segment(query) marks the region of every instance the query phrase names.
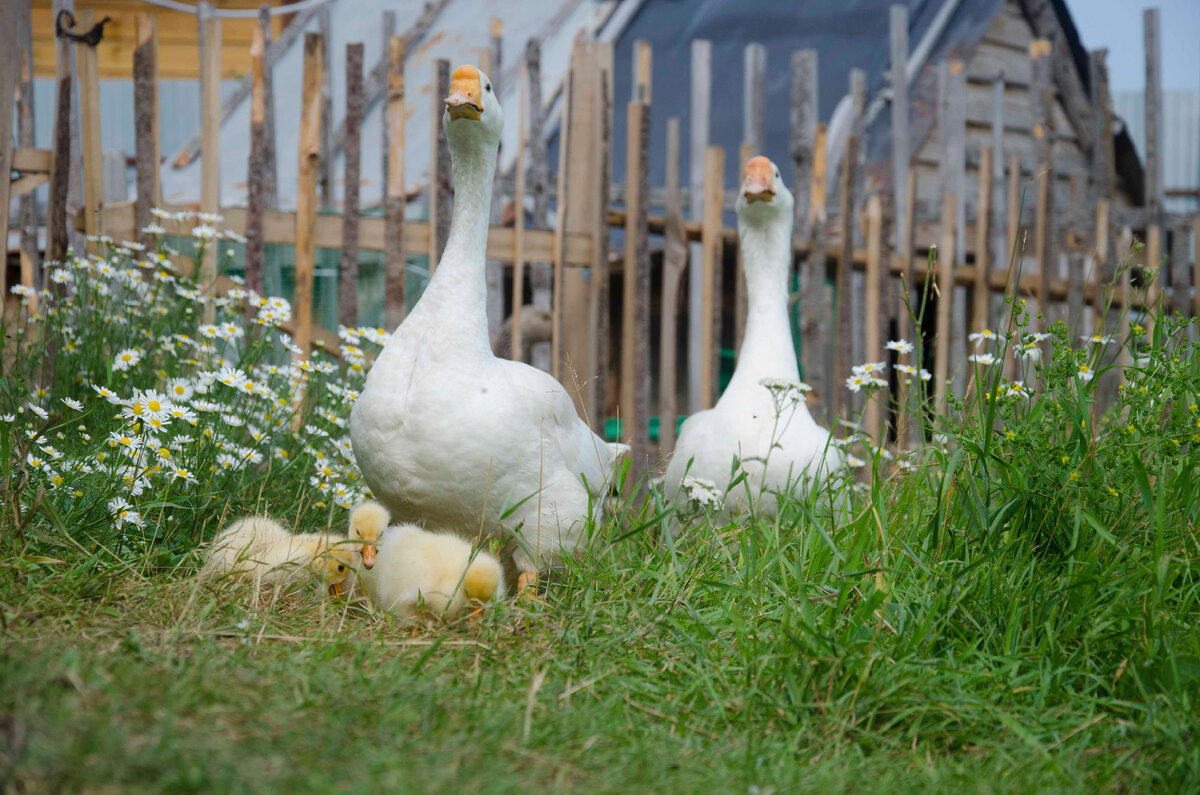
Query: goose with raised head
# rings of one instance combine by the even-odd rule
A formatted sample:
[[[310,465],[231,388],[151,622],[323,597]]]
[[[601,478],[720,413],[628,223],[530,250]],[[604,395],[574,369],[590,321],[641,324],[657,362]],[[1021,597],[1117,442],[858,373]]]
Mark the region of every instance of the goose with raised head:
[[[677,496],[686,476],[710,482],[723,492],[733,480],[735,458],[746,475],[745,481],[734,486],[725,497],[725,511],[732,513],[747,509],[752,501],[763,512],[774,513],[777,504],[773,494],[791,491],[825,477],[841,465],[841,452],[832,445],[829,431],[817,425],[805,405],[788,315],[788,277],[791,261],[794,199],[781,180],[778,167],[761,155],[749,160],[736,204],[739,240],[745,265],[748,308],[743,341],[730,382],[713,408],[693,414],[684,423],[663,483],[668,495]]]
[[[469,65],[454,71],[442,121],[451,152],[455,199],[447,244],[435,271],[412,313],[392,334],[374,364],[349,420],[355,459],[374,496],[388,508],[395,520],[474,537],[481,529],[517,539],[511,559],[518,573],[518,589],[530,583],[538,570],[577,548],[588,516],[598,516],[620,447],[603,442],[579,417],[571,397],[557,380],[534,367],[493,356],[487,333],[485,267],[490,197],[502,125],[502,111],[486,74]]]

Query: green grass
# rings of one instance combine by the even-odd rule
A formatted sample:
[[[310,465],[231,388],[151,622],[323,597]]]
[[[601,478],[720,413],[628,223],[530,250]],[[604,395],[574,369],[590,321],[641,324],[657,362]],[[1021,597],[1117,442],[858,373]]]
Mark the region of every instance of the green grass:
[[[1200,408],[1200,356],[1186,337],[1195,322],[1158,313],[1153,336],[1134,329],[1126,344],[1139,358],[1108,417],[1096,410],[1096,383],[1075,376],[1082,364],[1105,371],[1113,359],[1056,327],[1049,361],[1025,370],[1032,397],[1010,396],[996,366],[979,368],[976,388],[952,401],[952,420],[930,429],[946,435],[893,463],[860,439],[851,442],[869,465],[837,488],[844,509],[831,513],[822,494],[786,499],[778,514],[714,519],[697,506],[665,506],[658,497],[620,506],[570,565],[550,575],[538,601],[498,605],[478,626],[411,627],[308,590],[277,602],[252,604],[246,592],[197,583],[198,545],[239,512],[264,509],[301,529],[341,528],[362,484],[335,451],[347,405],[339,391],[362,382],[353,369],[309,376],[304,423],[332,434],[291,431],[291,413],[215,384],[205,396],[265,432],[265,440],[204,413],[154,438],[92,392],[87,382],[108,384],[123,397],[216,367],[223,357],[286,396],[293,385],[261,368],[279,360],[273,331],[182,355],[143,341],[196,328],[195,309],[163,292],[174,310],[157,316],[145,300],[130,324],[106,314],[106,295],[52,301],[37,339],[26,332],[0,380],[0,441],[0,779],[17,791],[109,790],[527,792],[532,788],[585,792],[1027,791],[1195,791],[1200,785],[1197,708],[1200,697]],[[110,369],[116,350],[142,344],[145,360],[131,372]],[[224,468],[219,451],[260,448],[263,460]],[[173,463],[198,473],[194,483],[154,467],[163,445]],[[142,452],[108,446],[111,431],[132,433]],[[108,500],[125,497],[138,516],[123,526]],[[146,490],[135,496],[124,476],[135,463]],[[122,288],[139,294],[160,288],[132,280]],[[48,439],[61,455],[37,466]],[[63,409],[59,397],[80,399],[84,411]],[[241,316],[235,306],[218,308],[218,320]]]

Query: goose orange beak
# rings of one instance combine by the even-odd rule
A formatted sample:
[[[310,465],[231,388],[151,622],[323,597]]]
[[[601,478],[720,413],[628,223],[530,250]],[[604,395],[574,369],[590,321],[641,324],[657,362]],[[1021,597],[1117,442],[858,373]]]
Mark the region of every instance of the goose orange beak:
[[[747,164],[742,188],[742,192],[749,204],[759,201],[771,202],[775,194],[773,174],[774,169],[771,163],[766,157],[758,156],[751,159]]]
[[[329,585],[329,592],[331,596],[337,597],[341,596],[344,590],[344,581],[340,581]]]
[[[365,569],[370,569],[375,565],[377,549],[375,544],[371,543],[367,543],[362,546],[362,562]]]
[[[451,120],[463,118],[479,120],[483,112],[482,97],[482,88],[480,84],[480,74],[476,66],[464,65],[457,68],[452,75],[451,80],[450,93],[445,102]]]

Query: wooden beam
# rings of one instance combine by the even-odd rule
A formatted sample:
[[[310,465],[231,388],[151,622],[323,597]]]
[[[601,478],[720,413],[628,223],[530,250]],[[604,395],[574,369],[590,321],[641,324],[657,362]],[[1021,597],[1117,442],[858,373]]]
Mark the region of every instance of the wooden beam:
[[[317,9],[318,29],[325,43],[321,53],[324,59],[322,67],[321,102],[320,155],[318,161],[318,188],[322,207],[333,207],[332,167],[333,163],[333,151],[330,136],[333,126],[332,95],[332,66],[333,44],[331,15],[329,5],[325,4]]]
[[[524,272],[525,268],[523,244],[525,227],[525,151],[528,145],[526,110],[528,72],[522,69],[519,79],[518,143],[515,163],[516,187],[514,198],[514,242],[512,259],[513,265],[512,285],[511,336],[512,359],[521,361],[523,352],[521,318],[521,309],[524,302]]]
[[[885,276],[882,265],[883,259],[883,214],[881,198],[874,193],[866,202],[866,227],[864,235],[866,239],[867,255],[865,266],[865,320],[864,326],[865,340],[865,362],[885,361],[881,325],[873,320],[882,316],[881,290]],[[871,400],[866,404],[864,419],[865,429],[877,445],[886,440],[886,432],[880,427],[880,401],[886,399],[882,395],[877,399]]]
[[[273,69],[271,55],[276,45],[272,38],[271,6],[265,3],[259,8],[258,25],[262,37],[263,47],[261,90],[263,101],[262,117],[263,139],[263,160],[262,191],[264,207],[274,209],[277,205],[277,170],[275,140],[275,109],[273,86]],[[290,23],[280,40],[282,41],[297,20],[307,12],[303,12]],[[223,120],[228,117],[228,102],[222,108]],[[253,74],[250,74],[251,89],[253,93]],[[246,84],[244,80],[239,88]]]
[[[1145,67],[1145,98],[1144,105],[1145,119],[1145,202],[1149,223],[1161,225],[1162,219],[1158,217],[1162,209],[1163,191],[1163,173],[1161,152],[1162,98],[1162,85],[1161,32],[1159,8],[1148,8],[1143,11]]]
[[[77,69],[79,76],[79,91],[81,132],[83,159],[83,220],[85,234],[91,236],[99,234],[99,209],[103,202],[103,155],[101,143],[101,125],[98,66],[96,47],[85,45],[76,48]],[[90,30],[95,25],[96,17],[94,9],[84,8],[79,11],[78,26],[81,30]]]
[[[667,131],[665,178],[667,199],[665,208],[666,218],[662,279],[660,320],[659,379],[660,457],[664,459],[674,451],[678,410],[677,381],[677,331],[680,283],[687,264],[687,243],[685,234],[680,185],[680,123],[677,117],[668,119]]]
[[[807,241],[811,233],[811,206],[814,160],[817,153],[815,145],[818,119],[817,84],[817,50],[800,50],[792,53],[790,62],[791,72],[790,151],[793,167],[793,189],[795,193],[795,215],[793,227],[793,238],[798,241]]]
[[[1193,217],[1192,229],[1193,251],[1192,291],[1192,312],[1194,316],[1200,317],[1200,213]]]
[[[992,216],[990,220],[993,238],[991,257],[992,266],[1007,270],[1010,263],[1008,253],[1011,240],[1006,238],[1006,226],[1004,189],[1005,185],[1004,174],[1004,104],[1005,82],[1001,72],[992,83],[992,136],[993,164],[991,206]]]
[[[993,166],[993,148],[985,145],[981,151],[981,165],[979,170],[978,205],[976,228],[975,261],[976,277],[972,302],[972,328],[976,331],[992,328],[989,321],[990,295],[988,279],[992,265],[989,255]]]
[[[712,89],[712,42],[695,38],[690,44],[691,70],[689,118],[690,122],[689,160],[690,214],[691,220],[702,221],[704,210],[704,188],[707,151],[710,138]],[[688,338],[689,410],[693,412],[711,405],[712,383],[704,384],[701,374],[712,362],[705,363],[704,320],[705,309],[703,287],[705,280],[703,244],[691,246],[689,258],[688,299]]]
[[[405,180],[405,93],[404,71],[405,39],[400,36],[392,36],[389,41],[388,96],[385,117],[385,124],[388,155],[385,177],[385,291],[386,327],[390,330],[398,326],[406,315],[407,302],[406,285],[405,207],[406,203]]]
[[[906,189],[911,157],[907,68],[908,54],[908,10],[905,5],[895,4],[890,7],[889,28],[890,54],[891,61],[890,74],[892,89],[891,117],[892,139],[892,188],[894,212],[897,219],[907,218]],[[895,249],[906,257],[911,248],[910,227],[903,223],[895,223]]]
[[[626,227],[622,315],[621,419],[623,440],[632,446],[630,481],[639,485],[649,470],[650,458],[648,429],[649,409],[650,260],[647,230],[650,116],[649,102],[632,102],[627,105]],[[640,94],[649,97],[649,89]]]
[[[489,339],[497,339],[504,316],[504,267],[501,261],[489,258],[485,263],[486,311]],[[489,20],[489,46],[481,51],[481,69],[485,61],[487,66],[483,70],[492,81],[494,95],[499,97],[501,93],[503,28],[502,21],[494,17]],[[502,224],[506,190],[501,183],[502,170],[498,161],[491,195],[490,224]]]
[[[302,350],[301,357],[307,358],[312,331],[313,293],[313,272],[316,243],[318,162],[320,157],[321,95],[324,39],[317,33],[306,33],[304,39],[304,52],[300,128],[298,155],[297,209],[295,215],[295,288],[293,306],[296,323],[294,344]]]
[[[133,74],[136,188],[137,206],[135,232],[152,223],[151,208],[160,206],[161,187],[159,169],[157,46],[157,20],[154,11],[139,12],[136,18],[136,32],[137,44],[133,54]],[[138,241],[149,245],[150,235],[138,232]]]
[[[346,48],[346,98],[345,127],[346,131],[344,167],[343,240],[338,289],[339,324],[348,327],[357,327],[359,314],[358,299],[359,254],[358,239],[361,168],[361,128],[363,108],[363,43],[347,43]]]
[[[0,315],[3,314],[9,291],[7,281],[7,264],[9,215],[11,188],[8,177],[12,164],[13,143],[11,133],[13,125],[14,98],[20,84],[20,51],[12,45],[21,39],[20,34],[21,25],[20,4],[9,2],[0,11],[0,38],[8,45],[0,49],[0,131],[4,131],[0,138],[0,241],[3,245],[3,267],[0,276]]]
[[[632,73],[633,83],[631,94],[633,101],[649,105],[651,101],[652,77],[652,45],[646,40],[637,40],[634,44]]]
[[[851,273],[853,268],[854,214],[855,199],[853,174],[854,164],[858,157],[859,138],[852,134],[846,137],[846,144],[841,163],[841,178],[839,188],[839,214],[838,223],[841,242],[835,279],[835,349],[832,388],[829,401],[831,417],[838,417],[842,409],[851,406],[850,401],[842,396],[842,389],[850,375],[854,357],[852,340],[855,321],[852,316]]]
[[[32,148],[35,142],[34,105],[34,61],[32,47],[32,16],[31,3],[26,1],[19,4],[20,51],[19,60],[20,79],[17,88],[17,146]],[[38,236],[37,199],[31,191],[19,197],[18,222],[20,228],[20,260],[22,284],[36,290],[34,274],[38,271],[40,252]],[[5,277],[0,277],[0,295],[8,295]],[[48,170],[40,175],[30,175],[48,181]],[[4,162],[4,167],[10,166],[11,151]],[[7,242],[7,232],[0,239]],[[9,206],[0,201],[0,208]]]
[[[943,209],[941,239],[937,252],[937,302],[934,374],[935,410],[938,415],[944,415],[947,407],[947,391],[950,372],[949,362],[950,358],[951,324],[955,274],[955,243],[956,195],[946,192],[943,198]]]
[[[264,59],[265,51],[264,32],[260,24],[253,29],[250,55],[252,88],[251,92],[250,149],[247,179],[247,212],[245,256],[245,276],[247,288],[259,294],[263,292],[262,268],[263,264],[263,217],[265,192],[266,150],[265,118],[266,114],[265,69]]]
[[[767,50],[765,46],[759,43],[750,43],[745,46],[743,53],[744,70],[743,81],[743,127],[742,142],[750,145],[753,155],[765,154],[766,120],[766,84]]]
[[[198,16],[200,32],[200,48],[201,140],[201,173],[200,212],[216,214],[219,208],[220,174],[219,140],[220,128],[220,84],[221,20],[214,14],[211,2],[200,2]],[[207,286],[215,280],[217,273],[217,245],[215,241],[205,249],[203,262],[200,262],[199,281],[201,285]],[[204,307],[206,322],[211,322],[214,307],[210,303]]]
[[[66,38],[55,38],[56,66],[56,92],[50,167],[50,185],[47,210],[47,261],[65,262],[68,245],[68,195],[70,190],[72,158],[71,146],[74,88],[71,64],[72,49],[70,40]],[[56,0],[54,11],[73,8],[73,3],[66,3]],[[7,203],[3,209],[7,217]]]
[[[432,277],[446,244],[452,207],[451,180],[451,167],[448,143],[442,122],[445,97],[449,95],[450,77],[450,64],[446,58],[435,59],[433,73],[431,120],[431,150],[429,193],[430,236],[428,242],[429,272]]]
[[[722,224],[722,198],[725,155],[723,147],[711,146],[705,150],[704,169],[704,187],[702,249],[702,300],[700,318],[701,326],[700,335],[701,355],[699,379],[700,403],[695,410],[711,409],[718,396],[719,382],[721,302],[720,297],[723,248],[720,232]]]
[[[1044,332],[1048,326],[1049,303],[1046,288],[1052,275],[1052,269],[1057,260],[1057,239],[1055,230],[1054,197],[1054,136],[1055,132],[1053,111],[1055,96],[1051,81],[1050,42],[1044,39],[1035,39],[1028,49],[1032,60],[1033,81],[1031,89],[1034,120],[1033,134],[1037,159],[1037,199],[1034,246],[1039,282],[1037,309],[1042,318],[1037,328]],[[1049,338],[1043,342],[1043,361],[1050,361],[1051,346]]]

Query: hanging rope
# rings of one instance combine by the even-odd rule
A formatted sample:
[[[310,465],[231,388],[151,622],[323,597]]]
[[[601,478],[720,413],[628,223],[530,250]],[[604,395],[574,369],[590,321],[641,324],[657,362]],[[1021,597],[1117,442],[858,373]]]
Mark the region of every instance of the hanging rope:
[[[297,3],[281,6],[269,7],[268,14],[273,15],[293,14],[329,3],[333,0],[303,0]],[[199,7],[172,0],[141,0],[148,4],[167,9],[195,15],[199,14]],[[215,17],[232,18],[257,18],[259,14],[259,9],[213,9],[210,14]]]

